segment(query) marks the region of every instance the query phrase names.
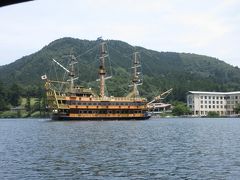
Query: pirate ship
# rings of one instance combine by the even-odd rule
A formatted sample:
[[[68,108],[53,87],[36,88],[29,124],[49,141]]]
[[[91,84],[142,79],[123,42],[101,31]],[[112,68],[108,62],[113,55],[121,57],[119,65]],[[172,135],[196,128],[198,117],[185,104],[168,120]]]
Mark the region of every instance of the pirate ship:
[[[107,96],[105,93],[105,80],[111,77],[106,76],[105,60],[108,56],[107,45],[105,41],[101,40],[99,49],[99,71],[98,69],[100,91],[99,94],[94,93],[94,91],[90,88],[86,88],[82,86],[76,85],[74,81],[77,79],[75,75],[74,65],[77,63],[77,60],[72,54],[70,63],[68,68],[65,67],[57,61],[58,60],[53,59],[54,62],[67,72],[69,79],[65,82],[56,81],[48,79],[46,75],[42,76],[42,79],[46,80],[45,85],[46,93],[47,97],[48,107],[52,115],[52,120],[131,120],[133,119],[138,120],[142,120],[150,118],[147,111],[147,100],[139,96],[138,86],[142,84],[140,77],[140,73],[139,68],[141,65],[139,59],[139,53],[137,52],[133,53],[132,66],[132,76],[131,85],[132,89],[130,93],[125,97],[121,97]],[[55,88],[55,83],[62,83],[66,85],[66,88],[59,90]]]

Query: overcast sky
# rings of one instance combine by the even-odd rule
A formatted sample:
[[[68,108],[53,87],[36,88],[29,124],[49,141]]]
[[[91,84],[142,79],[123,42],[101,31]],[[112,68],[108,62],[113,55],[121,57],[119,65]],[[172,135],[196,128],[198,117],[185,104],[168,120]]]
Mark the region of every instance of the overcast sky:
[[[101,36],[105,39],[110,39],[121,40],[133,45],[141,46],[150,49],[160,51],[182,52],[206,55],[218,58],[232,65],[240,67],[240,0],[139,0],[38,0],[36,1],[7,6],[0,8],[0,21],[1,25],[0,42],[0,65],[8,64],[26,55],[32,54],[51,42],[59,38],[66,37],[94,40]]]

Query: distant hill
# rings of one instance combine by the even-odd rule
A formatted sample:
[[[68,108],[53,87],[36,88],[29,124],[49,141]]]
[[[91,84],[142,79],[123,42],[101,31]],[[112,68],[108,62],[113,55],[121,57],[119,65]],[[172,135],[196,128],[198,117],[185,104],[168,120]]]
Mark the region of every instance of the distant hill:
[[[240,90],[240,68],[232,66],[215,58],[199,55],[186,53],[164,52],[159,52],[139,47],[134,47],[122,41],[107,40],[113,75],[112,79],[107,81],[109,95],[125,95],[128,91],[128,85],[130,76],[131,58],[131,54],[136,50],[140,52],[141,56],[142,68],[144,77],[143,86],[139,87],[142,96],[150,98],[165,90],[171,88],[175,89],[169,98],[176,100],[184,100],[187,91],[192,90],[215,91],[229,91]],[[69,38],[63,38],[54,41],[37,52],[31,55],[22,58],[10,64],[4,66],[0,66],[0,81],[7,85],[14,83],[18,83],[24,87],[29,86],[44,86],[40,76],[46,73],[50,76],[64,72],[53,67],[52,57],[56,59],[64,65],[67,65],[68,57],[70,53],[75,55],[79,61],[78,65],[79,83],[86,86],[98,88],[96,80],[97,76],[98,68],[97,53],[98,55],[97,41],[92,41]]]

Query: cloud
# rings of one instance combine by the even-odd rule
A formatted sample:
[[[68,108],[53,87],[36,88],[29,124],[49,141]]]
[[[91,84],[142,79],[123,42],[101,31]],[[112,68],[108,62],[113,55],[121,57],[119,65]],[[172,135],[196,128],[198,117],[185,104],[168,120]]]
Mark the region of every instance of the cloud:
[[[80,1],[76,0],[66,1],[60,1],[54,0],[50,1],[42,0],[2,8],[0,12],[0,20],[2,24],[0,38],[0,48],[5,50],[0,52],[0,60],[4,60],[0,64],[4,64],[28,54],[32,53],[54,40],[66,36],[70,36],[83,39],[96,39],[99,35],[107,39],[117,39],[125,41],[133,45],[139,45],[151,49],[162,51],[170,51],[199,53],[217,57],[231,60],[227,57],[237,57],[240,27],[240,1],[236,0],[209,0],[196,1],[188,0],[184,1],[180,0],[124,0],[120,1],[104,0],[92,0]],[[10,48],[12,53],[5,54],[9,52]]]

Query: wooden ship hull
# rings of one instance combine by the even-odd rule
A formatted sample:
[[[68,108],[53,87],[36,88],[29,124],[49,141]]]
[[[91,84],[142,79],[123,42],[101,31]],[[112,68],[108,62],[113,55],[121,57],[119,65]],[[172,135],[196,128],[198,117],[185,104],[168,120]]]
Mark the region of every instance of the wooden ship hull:
[[[146,100],[142,98],[113,97],[106,97],[102,98],[88,97],[66,96],[58,94],[50,89],[47,92],[47,98],[50,106],[52,110],[52,119],[55,120],[133,120],[131,119],[138,120],[142,120],[150,118],[147,111]]]

